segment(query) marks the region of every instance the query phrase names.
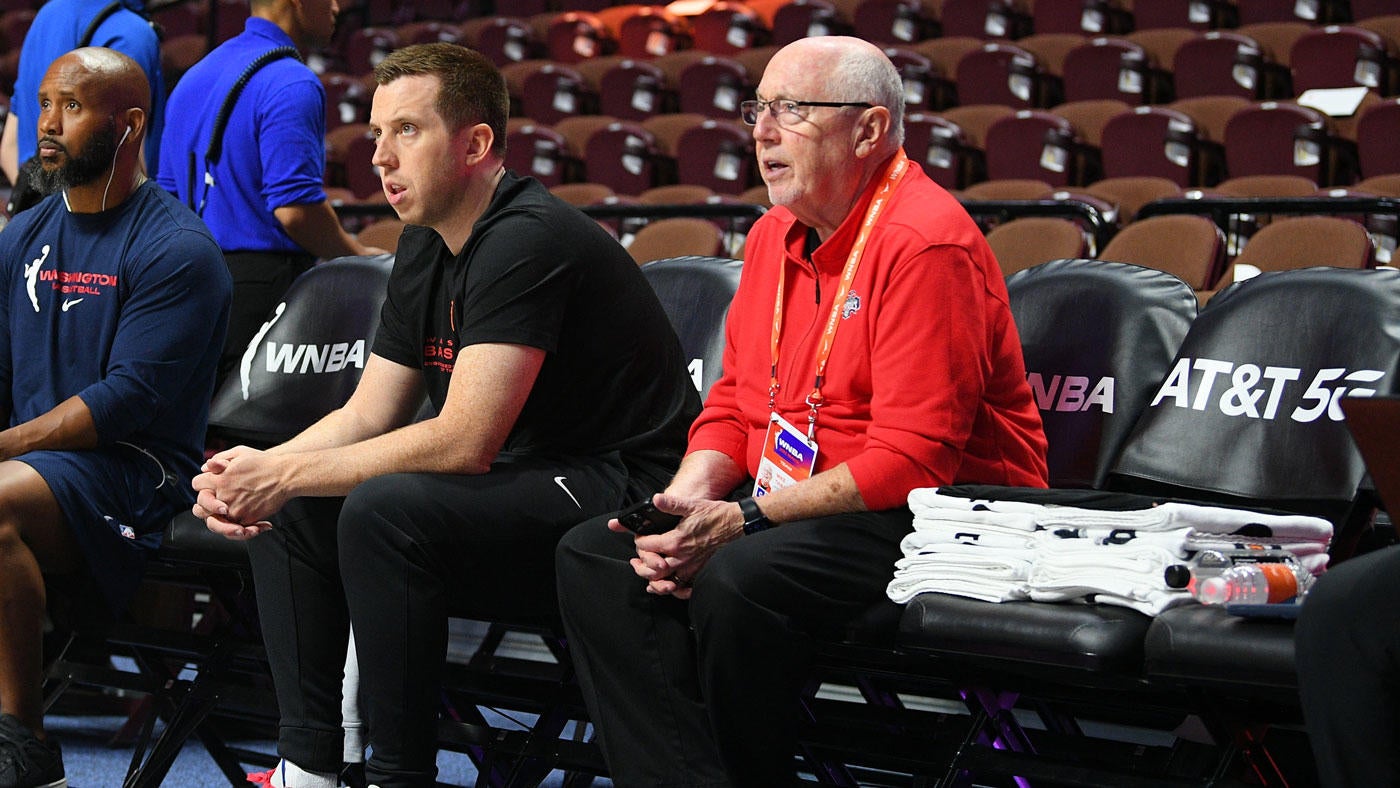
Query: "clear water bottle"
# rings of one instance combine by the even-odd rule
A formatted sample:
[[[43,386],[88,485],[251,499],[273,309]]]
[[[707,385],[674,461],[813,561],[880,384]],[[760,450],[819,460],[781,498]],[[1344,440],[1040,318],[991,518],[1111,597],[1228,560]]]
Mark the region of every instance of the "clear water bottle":
[[[1244,563],[1236,564],[1218,575],[1202,579],[1194,585],[1193,595],[1204,604],[1218,604],[1238,603],[1251,604],[1280,603],[1302,598],[1310,587],[1313,576],[1296,561]]]
[[[1165,581],[1169,588],[1187,588],[1196,599],[1205,604],[1245,603],[1250,604],[1278,603],[1301,598],[1311,586],[1313,577],[1289,550],[1206,550],[1198,552],[1190,563],[1167,566]]]

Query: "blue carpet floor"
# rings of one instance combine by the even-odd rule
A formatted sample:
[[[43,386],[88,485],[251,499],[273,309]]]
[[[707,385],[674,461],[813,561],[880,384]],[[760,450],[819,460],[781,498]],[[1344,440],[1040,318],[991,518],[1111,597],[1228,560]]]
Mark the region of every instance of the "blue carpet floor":
[[[113,716],[50,716],[46,722],[47,729],[61,741],[69,786],[76,788],[113,788],[120,786],[132,756],[132,746],[111,743],[126,719]],[[200,743],[191,740],[182,750],[163,785],[172,788],[221,788],[229,783]],[[458,786],[476,785],[477,771],[466,756],[443,751],[439,757],[439,783]],[[241,747],[271,753],[275,749],[272,741],[238,742]],[[556,773],[544,782],[544,786],[562,785],[563,774]],[[593,784],[599,788],[610,788],[612,782],[600,778]],[[250,766],[248,771],[260,771],[267,767]]]

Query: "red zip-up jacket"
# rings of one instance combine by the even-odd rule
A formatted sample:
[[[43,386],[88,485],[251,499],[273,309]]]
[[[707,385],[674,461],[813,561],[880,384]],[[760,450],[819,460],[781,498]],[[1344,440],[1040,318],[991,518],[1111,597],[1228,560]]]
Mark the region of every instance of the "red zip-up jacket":
[[[881,510],[905,505],[909,490],[957,482],[1046,487],[1046,441],[1030,389],[1002,274],[978,227],[957,201],[915,166],[903,179],[878,218],[852,286],[827,367],[817,428],[818,472],[846,462],[868,509]],[[801,430],[808,424],[806,399],[813,387],[817,346],[850,251],[880,180],[875,179],[835,234],[806,259],[803,254],[808,229],[783,207],[774,207],[749,232],[741,282],[727,319],[723,375],[712,387],[702,413],[691,428],[688,451],[718,450],[755,475],[769,421],[770,339],[780,264],[787,268],[779,358],[777,411]]]

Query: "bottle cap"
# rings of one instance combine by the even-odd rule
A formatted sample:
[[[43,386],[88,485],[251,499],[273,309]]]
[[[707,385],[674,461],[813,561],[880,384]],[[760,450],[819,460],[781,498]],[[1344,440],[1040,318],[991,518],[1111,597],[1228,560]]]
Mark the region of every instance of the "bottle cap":
[[[1203,604],[1223,604],[1230,601],[1231,593],[1230,582],[1223,576],[1213,576],[1205,579],[1198,583],[1196,596]]]
[[[1182,564],[1173,564],[1167,566],[1164,571],[1164,580],[1167,587],[1174,589],[1182,589],[1188,587],[1191,579],[1191,572],[1189,566]]]

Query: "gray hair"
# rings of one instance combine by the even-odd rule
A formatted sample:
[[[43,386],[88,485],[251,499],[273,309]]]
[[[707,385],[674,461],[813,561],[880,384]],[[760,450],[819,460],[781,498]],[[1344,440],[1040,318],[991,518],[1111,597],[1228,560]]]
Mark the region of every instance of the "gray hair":
[[[833,100],[850,101],[864,101],[887,108],[891,117],[890,139],[892,152],[903,144],[905,106],[903,81],[898,71],[884,54],[867,47],[847,47],[842,53],[830,81]]]

